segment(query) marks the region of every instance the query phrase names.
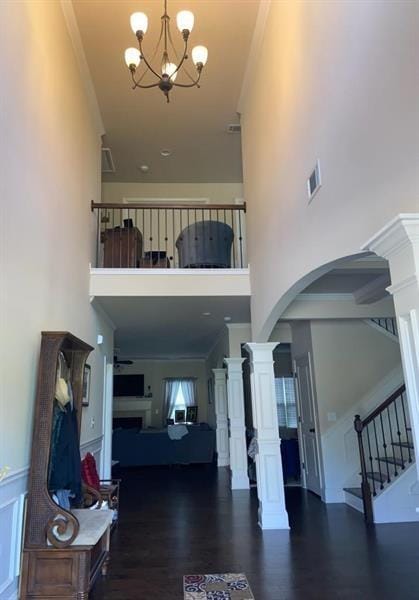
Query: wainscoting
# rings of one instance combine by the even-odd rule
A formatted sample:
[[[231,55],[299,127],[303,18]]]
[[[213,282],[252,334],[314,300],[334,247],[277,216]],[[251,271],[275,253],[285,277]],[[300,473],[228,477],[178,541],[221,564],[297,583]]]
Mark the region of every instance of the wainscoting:
[[[25,501],[29,471],[29,466],[10,473],[0,484],[0,600],[18,600],[18,593],[22,539]],[[92,452],[98,466],[101,464],[101,458],[103,435],[84,443],[80,447],[82,457],[88,452]]]

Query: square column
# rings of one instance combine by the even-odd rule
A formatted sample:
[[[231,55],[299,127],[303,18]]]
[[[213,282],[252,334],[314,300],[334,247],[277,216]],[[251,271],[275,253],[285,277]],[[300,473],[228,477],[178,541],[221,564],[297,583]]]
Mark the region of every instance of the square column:
[[[227,400],[226,375],[226,369],[219,368],[221,369],[213,369],[214,377],[214,394],[216,425],[216,438],[217,460],[217,467],[224,467],[229,465],[229,446],[228,423]]]
[[[229,441],[230,453],[231,487],[233,490],[244,489],[249,489],[247,451],[245,432],[245,422],[244,399],[242,365],[244,358],[229,358],[223,360],[227,366],[227,389],[228,415],[230,432]]]
[[[392,284],[387,290],[393,296],[398,327],[401,354],[412,433],[412,439],[415,455],[418,481],[414,487],[414,493],[419,493],[419,213],[412,214],[400,214],[364,245],[363,249],[371,251],[388,260]]]
[[[273,351],[279,343],[247,343],[246,347],[250,354],[250,361],[253,424],[257,441],[256,469],[258,497],[259,501],[258,520],[261,529],[289,529],[289,522],[285,504],[284,486],[277,412],[275,389]]]

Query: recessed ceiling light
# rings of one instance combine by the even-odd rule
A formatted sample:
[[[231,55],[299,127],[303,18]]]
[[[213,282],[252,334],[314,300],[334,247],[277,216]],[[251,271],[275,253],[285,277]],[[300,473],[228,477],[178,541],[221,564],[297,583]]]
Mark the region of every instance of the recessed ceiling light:
[[[228,322],[232,320],[233,319],[229,316],[225,316],[224,319],[225,322]]]
[[[202,315],[205,316],[209,316],[212,314],[209,312],[203,312]]]
[[[139,169],[141,172],[146,173],[149,171],[149,166],[145,164],[144,164],[140,166]]]
[[[172,153],[173,152],[169,149],[162,149],[160,152],[161,156],[164,157],[169,157]]]

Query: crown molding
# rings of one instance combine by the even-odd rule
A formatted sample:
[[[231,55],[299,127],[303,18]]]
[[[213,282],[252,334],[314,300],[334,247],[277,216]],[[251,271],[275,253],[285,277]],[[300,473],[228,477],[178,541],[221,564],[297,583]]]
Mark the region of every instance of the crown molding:
[[[253,78],[257,63],[261,50],[268,16],[271,4],[271,0],[261,0],[258,11],[255,27],[253,34],[249,53],[245,69],[242,85],[238,102],[237,110],[240,115],[244,111],[245,99],[248,93],[250,83]]]
[[[86,94],[88,103],[97,134],[101,137],[105,134],[105,130],[97,98],[90,71],[85,54],[72,0],[60,0],[61,6],[75,54],[84,89]]]
[[[419,245],[419,213],[401,213],[393,219],[382,228],[362,246],[362,250],[370,250],[387,259],[403,251],[408,244]]]

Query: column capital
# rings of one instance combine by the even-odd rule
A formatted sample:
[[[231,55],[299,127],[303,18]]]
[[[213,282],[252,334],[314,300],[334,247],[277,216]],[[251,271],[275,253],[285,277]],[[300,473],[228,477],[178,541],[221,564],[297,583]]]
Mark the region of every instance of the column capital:
[[[228,371],[224,368],[215,368],[211,370],[213,372],[215,377],[217,377],[221,378],[226,376],[226,372]]]
[[[369,250],[384,258],[389,259],[402,250],[407,245],[411,245],[419,247],[419,213],[403,213],[396,216],[393,220],[388,223],[362,246],[362,250]]]
[[[242,371],[242,365],[245,360],[245,358],[226,358],[225,357],[224,362],[226,364],[227,368],[226,370],[229,372],[234,371]]]
[[[245,344],[246,351],[248,350],[253,361],[273,361],[273,350],[280,344],[277,342],[270,342],[262,343],[250,342]]]

